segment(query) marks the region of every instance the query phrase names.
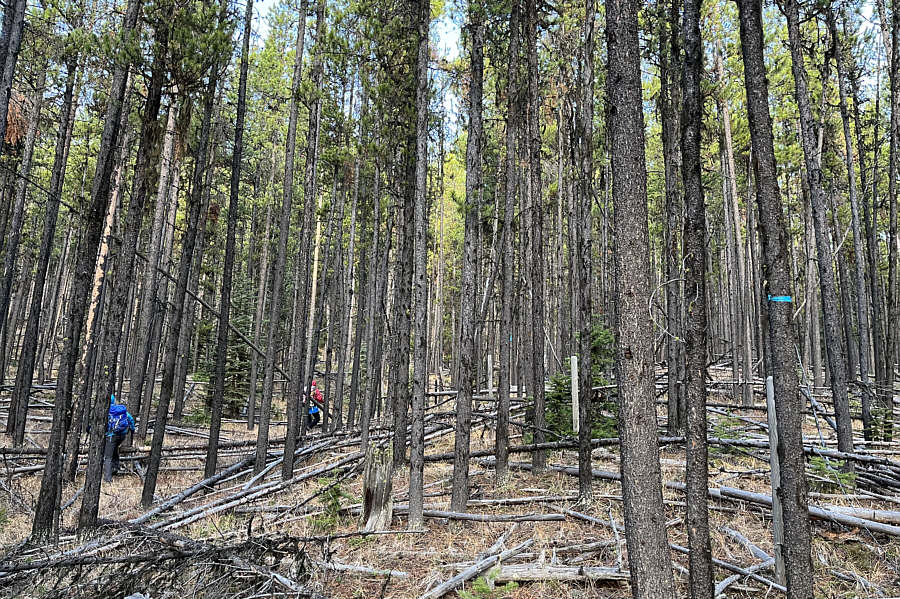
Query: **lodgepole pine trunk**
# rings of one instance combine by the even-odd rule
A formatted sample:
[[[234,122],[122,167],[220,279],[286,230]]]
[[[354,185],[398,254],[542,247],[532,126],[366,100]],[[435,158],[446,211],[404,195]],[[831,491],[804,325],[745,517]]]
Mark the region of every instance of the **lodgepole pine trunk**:
[[[678,375],[683,350],[681,312],[681,273],[680,233],[682,213],[679,173],[681,158],[679,139],[680,121],[678,107],[679,101],[677,75],[680,69],[679,20],[678,0],[671,0],[668,6],[668,19],[660,19],[660,92],[658,96],[664,159],[666,227],[665,248],[666,288],[666,327],[668,331],[666,339],[667,391],[667,431],[670,436],[680,434],[685,428],[684,393],[683,384]]]
[[[351,220],[348,241],[347,259],[348,265],[343,269],[344,277],[341,290],[341,298],[342,310],[339,315],[340,323],[338,358],[338,374],[335,388],[332,430],[341,430],[343,426],[344,390],[348,352],[350,348],[350,321],[354,295],[353,287],[355,263],[354,259],[357,229],[357,212],[359,193],[359,159],[357,156],[354,167],[352,199],[351,208]]]
[[[261,243],[262,247],[260,260],[256,310],[254,316],[253,345],[259,346],[264,317],[269,275],[269,251],[272,220],[272,208],[270,204],[266,206],[266,217],[264,233]],[[251,358],[250,389],[247,410],[247,427],[250,431],[255,427],[256,417],[256,396],[258,383],[259,357],[254,351]],[[274,169],[274,160],[272,170],[272,179],[270,179],[270,187],[273,187]]]
[[[498,390],[498,416],[496,436],[496,474],[498,483],[504,484],[508,477],[509,425],[512,338],[513,334],[513,312],[514,292],[513,221],[516,197],[518,189],[518,170],[516,161],[518,128],[520,120],[518,98],[520,94],[519,69],[520,27],[521,10],[519,0],[513,0],[511,9],[509,25],[510,36],[508,60],[509,72],[507,99],[505,176],[506,180],[502,240],[502,269],[500,339],[500,356]]]
[[[235,131],[231,168],[229,201],[226,242],[221,290],[220,314],[217,335],[215,367],[215,377],[208,447],[204,471],[204,478],[208,478],[215,474],[224,395],[228,342],[228,330],[230,318],[236,231],[240,207],[239,202],[240,182],[242,161],[244,125],[246,110],[246,93],[249,59],[249,46],[252,30],[253,0],[246,0],[241,55]]]
[[[460,299],[460,342],[454,464],[451,503],[451,511],[465,512],[469,494],[468,482],[473,388],[475,384],[474,376],[475,354],[475,305],[477,301],[477,291],[475,287],[475,242],[480,222],[481,204],[483,123],[484,33],[484,8],[474,1],[469,3],[468,26],[471,38],[470,57],[469,118],[466,152],[466,199]]]
[[[93,280],[92,276],[109,203],[111,181],[115,165],[130,63],[122,54],[124,50],[120,47],[119,58],[115,63],[92,187],[91,202],[84,216],[85,231],[76,261],[74,282],[67,318],[64,349],[61,356],[55,395],[54,416],[51,428],[50,443],[61,451],[48,453],[39,496],[43,507],[37,512],[32,533],[38,538],[50,539],[57,536],[59,523],[59,500],[61,492],[62,447],[68,428],[68,416],[82,334]],[[120,41],[133,33],[136,28],[140,13],[140,2],[129,0],[123,19]],[[80,430],[72,430],[76,442],[70,453],[77,456]]]
[[[739,0],[740,33],[745,75],[745,83],[752,148],[755,156],[755,175],[760,235],[762,243],[763,293],[766,299],[768,325],[769,369],[773,377],[779,440],[778,452],[781,470],[780,492],[782,501],[785,544],[783,550],[789,598],[810,599],[814,596],[810,550],[811,536],[807,510],[807,485],[802,440],[802,403],[799,394],[792,324],[791,283],[787,231],[778,188],[771,118],[769,112],[769,91],[763,55],[763,34],[760,0]]]
[[[891,56],[895,59],[890,61],[890,86],[891,108],[890,133],[889,186],[888,278],[886,296],[886,322],[893,323],[900,321],[900,299],[898,290],[898,200],[897,179],[900,168],[900,111],[900,60],[896,60],[900,52],[900,7],[894,6],[891,13]],[[888,326],[885,331],[884,352],[884,381],[881,385],[883,390],[880,395],[878,422],[880,426],[880,440],[885,441],[893,441],[893,416],[894,372],[897,348],[897,326]]]
[[[204,188],[203,183],[208,165],[207,155],[211,150],[209,142],[218,77],[218,65],[213,65],[208,77],[204,100],[204,107],[191,188],[188,204],[188,216],[185,233],[182,240],[182,249],[170,323],[166,336],[165,353],[162,379],[151,446],[150,458],[143,486],[141,502],[143,507],[147,508],[153,504],[167,419],[174,388],[176,361],[178,357],[179,341],[185,309],[185,303],[196,243]]]
[[[175,157],[175,145],[177,108],[174,93],[169,105],[161,157],[160,174],[157,186],[156,201],[151,231],[147,265],[142,286],[142,296],[138,324],[134,340],[134,345],[136,354],[135,367],[131,374],[129,390],[130,409],[136,415],[143,415],[143,393],[149,366],[149,360],[152,350],[154,319],[162,317],[164,298],[160,286],[166,284],[161,281],[159,270],[163,265],[162,260],[164,240],[168,227],[166,219],[171,187],[173,183],[176,168]],[[138,424],[142,430],[146,431],[145,418]],[[148,385],[153,388],[153,380]],[[149,396],[146,402],[150,402]]]
[[[26,346],[19,370],[27,374],[21,381],[21,392],[30,393],[32,368],[37,331],[40,326],[42,305],[41,298],[53,244],[72,133],[72,124],[78,103],[74,100],[74,91],[78,68],[77,58],[71,58],[66,63],[67,75],[62,104],[60,108],[60,123],[57,137],[49,192],[45,209],[44,226],[32,305],[25,337]],[[62,426],[51,425],[51,434],[48,444],[48,452],[32,526],[32,537],[39,541],[55,540],[58,533],[59,509],[59,499],[62,475],[62,458],[65,432]],[[65,406],[54,406],[53,419],[62,422],[65,417]],[[17,391],[20,385],[17,379]]]
[[[578,197],[576,201],[576,247],[574,264],[576,275],[577,307],[575,318],[578,341],[578,388],[583,390],[579,399],[579,495],[582,500],[588,500],[591,495],[592,478],[591,457],[593,381],[592,372],[592,295],[591,291],[592,271],[592,208],[594,192],[593,179],[594,65],[594,38],[595,0],[586,0],[584,29],[580,59],[579,104],[577,123],[577,137],[570,142],[578,157]]]
[[[798,0],[786,0],[784,7],[788,23],[789,43],[791,51],[793,76],[795,83],[795,94],[800,115],[801,135],[816,243],[827,354],[838,432],[838,445],[840,450],[848,452],[853,450],[852,429],[847,391],[846,361],[843,356],[837,294],[833,264],[833,254],[828,237],[827,211],[818,146],[801,46]]]
[[[5,382],[8,351],[8,340],[15,338],[15,323],[16,305],[10,312],[10,306],[13,293],[13,283],[17,273],[16,265],[19,254],[21,235],[25,220],[25,209],[35,145],[38,136],[40,115],[44,99],[47,63],[45,59],[39,69],[38,82],[29,99],[29,103],[31,107],[22,156],[18,171],[8,237],[5,247],[3,278],[0,282],[0,386]],[[18,410],[18,397],[14,395],[10,407],[5,431],[15,437],[15,420]],[[24,293],[26,287],[19,287]],[[16,445],[22,445],[20,440]],[[25,274],[24,269],[20,276]]]
[[[708,486],[706,392],[708,341],[706,291],[706,228],[705,201],[702,183],[701,135],[703,115],[701,83],[703,72],[703,51],[700,27],[700,0],[684,0],[684,14],[682,28],[685,52],[682,79],[683,103],[681,141],[686,212],[684,224],[685,296],[687,315],[685,322],[686,343],[685,348],[686,370],[685,390],[687,409],[685,481],[687,486],[686,511],[689,554],[689,576],[690,596],[694,599],[714,599],[714,589],[708,507]],[[744,338],[735,331],[735,337]],[[737,351],[732,359],[738,360]]]
[[[116,391],[119,346],[133,279],[137,248],[143,217],[144,205],[152,184],[151,157],[157,146],[159,135],[158,118],[163,87],[166,79],[165,67],[170,29],[163,23],[156,33],[154,56],[145,104],[143,109],[139,148],[136,160],[134,185],[125,218],[120,251],[116,257],[117,272],[110,285],[109,308],[106,315],[105,328],[98,364],[100,379],[90,414],[88,460],[85,477],[85,489],[79,513],[79,529],[96,528],[98,514],[107,416],[109,399]]]
[[[643,118],[641,104],[640,51],[638,37],[638,2],[634,0],[613,0],[607,3],[607,22],[609,123],[615,234],[617,241],[615,259],[617,348],[616,353],[616,380],[618,384],[621,469],[627,540],[633,598],[638,599],[668,599],[674,597],[672,571],[666,535],[661,476],[658,454],[656,413],[654,403],[654,363],[652,330],[647,314],[650,296],[649,248]]]
[[[295,148],[297,123],[299,112],[299,95],[302,76],[302,63],[308,0],[301,0],[292,79],[288,131],[285,147],[285,171],[283,183],[282,211],[280,217],[278,248],[272,276],[272,284],[270,296],[269,319],[266,336],[266,352],[263,390],[257,439],[254,473],[259,473],[266,465],[266,456],[268,449],[269,427],[274,389],[274,381],[276,352],[275,341],[281,318],[281,306],[288,239],[290,234],[290,224],[293,196]],[[292,386],[300,385],[299,381],[293,380]],[[293,389],[288,392],[288,397],[294,395]]]
[[[298,298],[300,302],[295,308],[293,358],[294,362],[291,372],[294,384],[286,402],[287,424],[284,459],[282,463],[282,477],[286,480],[293,476],[293,455],[299,433],[305,429],[305,415],[313,368],[308,368],[308,364],[315,364],[314,360],[310,362],[309,335],[309,320],[314,262],[312,254],[314,211],[317,201],[317,170],[319,154],[321,115],[321,94],[323,82],[322,47],[325,30],[324,9],[324,0],[317,2],[314,54],[311,75],[316,90],[309,109],[304,182],[304,206],[300,250],[296,263],[299,275]]]
[[[407,158],[408,184],[404,194],[403,213],[398,232],[399,245],[397,253],[399,258],[395,276],[394,303],[395,329],[397,333],[392,350],[394,355],[390,365],[389,378],[394,397],[394,424],[393,457],[395,469],[399,469],[406,464],[410,399],[410,387],[409,372],[410,360],[411,308],[413,265],[413,227],[415,200],[415,137],[412,133],[407,141]]]
[[[429,56],[430,0],[419,0],[413,3],[418,35],[415,73],[416,137],[415,201],[414,219],[413,322],[413,385],[412,390],[410,471],[409,480],[409,526],[415,529],[423,528],[424,424],[425,411],[427,336],[426,322],[427,308],[426,288],[427,262],[427,228],[428,104],[429,93],[428,64]]]
[[[883,380],[883,352],[884,328],[882,311],[883,307],[883,294],[878,274],[879,250],[876,240],[876,229],[875,225],[878,183],[877,168],[873,167],[873,180],[869,186],[864,139],[864,130],[859,108],[860,101],[858,69],[850,69],[849,73],[852,96],[853,117],[857,139],[860,181],[862,193],[863,223],[865,230],[865,254],[867,269],[866,286],[871,314],[871,339],[875,388],[871,395],[873,400],[878,398]],[[865,411],[863,426],[864,439],[868,441],[875,440],[875,434],[870,406],[867,422]],[[874,147],[874,164],[877,164],[878,150],[880,144],[877,140]],[[878,119],[874,124],[874,139],[878,140]],[[876,114],[879,113],[879,95],[876,93]]]
[[[744,405],[752,405],[752,338],[750,320],[751,309],[750,288],[747,274],[744,241],[741,234],[741,221],[738,203],[737,178],[734,155],[731,120],[728,104],[721,96],[717,94],[717,102],[723,122],[723,130],[725,145],[725,162],[729,187],[728,202],[734,241],[735,283],[734,291],[737,310],[735,325],[736,329],[733,333],[733,359],[740,364],[740,377],[744,383],[734,387]],[[717,48],[715,55],[715,65],[719,83],[724,85],[725,77],[721,48]]]
[[[528,169],[530,181],[530,198],[531,246],[528,288],[531,296],[530,321],[531,376],[529,382],[534,399],[534,442],[539,443],[544,442],[546,422],[545,405],[545,376],[544,271],[543,232],[543,189],[541,171],[540,103],[537,44],[537,32],[538,14],[536,0],[527,0],[526,6],[527,72],[527,109],[526,119],[527,127]],[[546,468],[547,454],[543,450],[532,453],[533,467],[540,471]],[[585,272],[585,277],[582,281],[581,309],[590,311],[589,298],[585,306],[584,287],[590,288],[590,272]],[[582,339],[581,352],[586,348],[590,354],[590,322],[582,330],[582,336],[587,331],[586,340]],[[582,247],[581,261],[590,261],[589,242]],[[587,199],[587,209],[589,214],[591,199]],[[590,372],[589,359],[586,372]],[[580,222],[585,228],[585,219]]]

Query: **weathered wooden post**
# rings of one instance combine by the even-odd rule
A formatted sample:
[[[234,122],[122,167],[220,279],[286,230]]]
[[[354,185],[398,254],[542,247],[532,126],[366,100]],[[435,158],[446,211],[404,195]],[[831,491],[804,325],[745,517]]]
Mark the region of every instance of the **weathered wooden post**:
[[[776,566],[776,582],[785,585],[785,575],[782,551],[784,540],[784,534],[782,512],[782,506],[780,496],[780,467],[777,449],[778,445],[778,437],[773,378],[769,375],[766,379],[766,397],[770,455],[770,478],[772,490],[773,510],[773,531]]]
[[[572,428],[575,433],[579,433],[579,390],[578,383],[579,379],[578,372],[578,357],[574,354],[570,359],[570,364],[571,370],[570,374],[571,386],[572,414]]]
[[[391,446],[381,447],[370,444],[366,454],[364,474],[363,504],[360,519],[361,530],[367,531],[384,530],[390,527],[393,514],[392,482],[393,459]]]
[[[493,370],[492,355],[488,353],[487,358],[487,395],[490,400],[493,400]]]

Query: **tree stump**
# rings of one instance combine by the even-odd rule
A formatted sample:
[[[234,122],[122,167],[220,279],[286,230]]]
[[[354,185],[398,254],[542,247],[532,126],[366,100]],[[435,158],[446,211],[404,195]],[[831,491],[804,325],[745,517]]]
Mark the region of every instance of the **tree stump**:
[[[389,528],[392,520],[393,512],[392,485],[392,476],[393,458],[391,446],[382,448],[370,446],[366,455],[364,472],[363,504],[360,519],[361,530],[367,531],[384,530]]]

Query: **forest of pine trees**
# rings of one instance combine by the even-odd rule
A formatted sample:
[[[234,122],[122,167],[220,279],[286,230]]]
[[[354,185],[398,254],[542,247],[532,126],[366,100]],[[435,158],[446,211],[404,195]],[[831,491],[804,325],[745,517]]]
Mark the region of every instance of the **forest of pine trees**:
[[[0,461],[0,597],[459,597],[463,599],[612,596],[645,599],[744,597],[886,597],[900,595],[900,445],[893,426],[900,395],[900,237],[900,9],[885,0],[646,0],[0,0]],[[113,415],[122,403],[133,421]]]

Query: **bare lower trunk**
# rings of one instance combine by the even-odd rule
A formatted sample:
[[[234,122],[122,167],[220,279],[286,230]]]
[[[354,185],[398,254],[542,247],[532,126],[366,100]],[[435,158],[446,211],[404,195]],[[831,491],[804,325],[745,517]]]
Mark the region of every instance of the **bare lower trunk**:
[[[481,209],[480,196],[482,177],[481,161],[483,124],[482,118],[484,61],[483,56],[484,30],[482,7],[473,2],[469,7],[468,19],[471,32],[469,106],[469,121],[466,151],[466,202],[460,298],[460,346],[454,463],[451,510],[465,512],[468,498],[468,482],[472,399],[474,383],[475,343],[474,337],[476,293],[475,284],[475,244]]]
[[[764,62],[761,5],[753,0],[739,0],[740,28],[751,140],[756,159],[755,166],[760,233],[763,251],[763,290],[766,300],[770,353],[769,367],[773,377],[779,442],[778,451],[781,470],[781,484],[779,491],[782,501],[785,539],[784,556],[789,596],[804,599],[813,598],[813,585],[810,546],[811,537],[807,509],[807,488],[802,440],[802,403],[798,393],[797,369],[792,330],[792,305],[787,232],[778,189],[771,118],[769,114],[769,92]]]
[[[615,259],[617,348],[616,353],[616,376],[619,400],[619,427],[623,496],[633,597],[637,599],[664,599],[674,597],[672,571],[666,535],[661,476],[658,456],[654,385],[653,335],[646,313],[650,297],[649,246],[643,118],[641,104],[640,53],[638,38],[638,4],[628,0],[607,2],[607,22],[609,123],[615,232],[617,241]]]
[[[801,133],[816,242],[827,353],[838,432],[838,444],[841,451],[852,451],[852,423],[850,417],[847,384],[846,364],[842,349],[837,294],[833,265],[833,257],[827,230],[827,212],[818,147],[807,85],[807,75],[801,48],[799,10],[796,0],[788,0],[785,5],[785,12],[787,17],[797,104],[800,112]]]
[[[706,301],[706,229],[705,200],[702,184],[701,133],[703,116],[701,82],[703,71],[703,52],[700,28],[700,0],[685,0],[683,26],[685,57],[682,81],[684,98],[681,137],[686,212],[684,225],[685,295],[687,306],[685,355],[686,359],[685,391],[687,404],[686,463],[687,506],[686,510],[689,553],[689,572],[690,596],[694,599],[713,599],[714,591],[708,508],[708,488],[706,392],[708,336]],[[744,341],[742,333],[735,331],[734,338]],[[732,359],[739,359],[736,350]],[[738,285],[744,285],[741,276]],[[736,204],[736,196],[731,199]]]
[[[420,0],[414,5],[418,34],[416,68],[416,150],[414,236],[413,315],[414,333],[413,338],[414,356],[411,425],[411,451],[410,455],[409,500],[410,507],[409,524],[411,528],[423,528],[424,423],[425,411],[427,332],[425,328],[427,311],[426,288],[427,252],[427,193],[428,105],[429,87],[428,74],[430,11],[430,0]]]

